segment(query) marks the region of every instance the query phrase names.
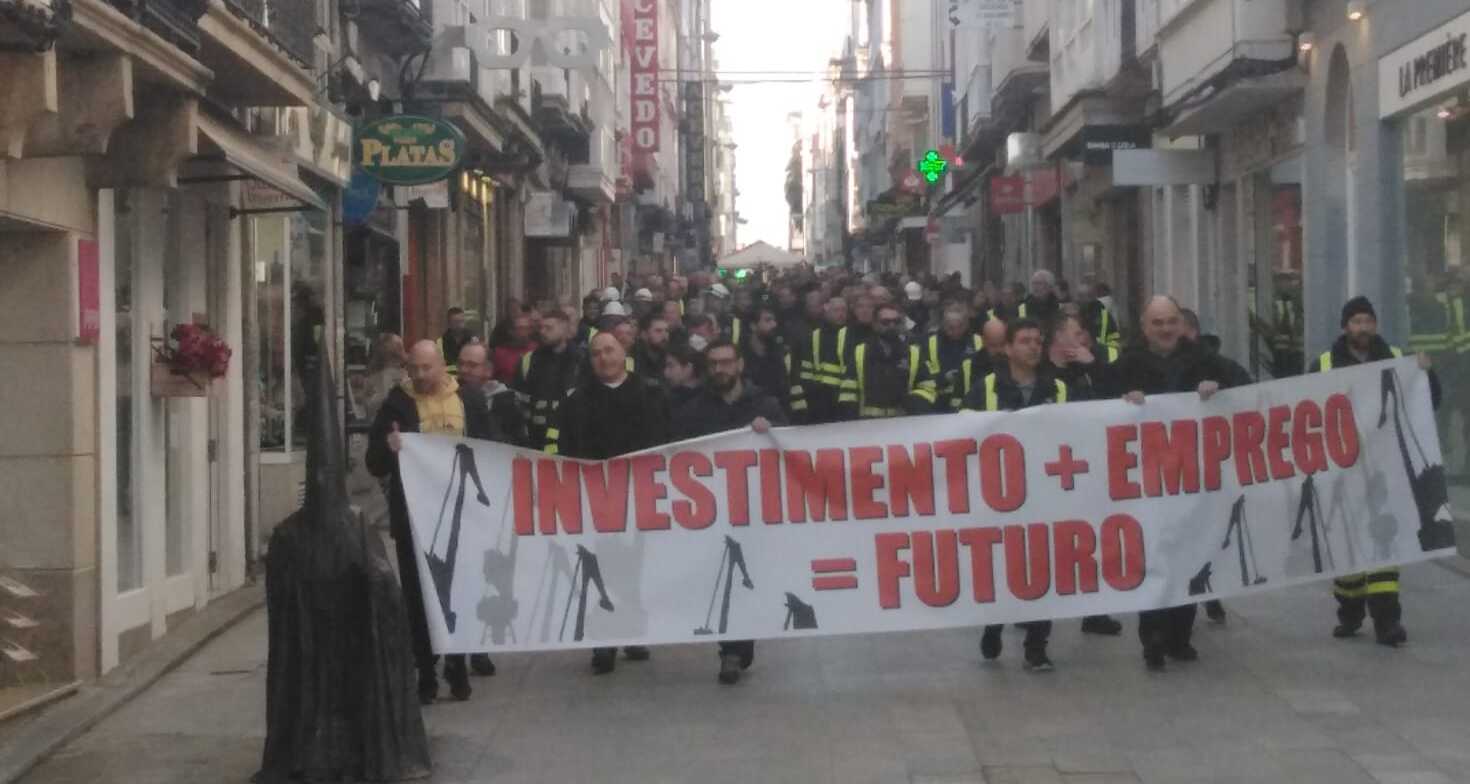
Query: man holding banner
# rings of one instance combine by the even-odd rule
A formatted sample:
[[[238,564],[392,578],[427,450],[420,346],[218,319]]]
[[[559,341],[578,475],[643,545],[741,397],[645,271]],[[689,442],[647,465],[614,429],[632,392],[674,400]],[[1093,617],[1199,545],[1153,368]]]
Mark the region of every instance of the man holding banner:
[[[1371,615],[1374,625],[1376,641],[1383,646],[1396,647],[1407,642],[1407,633],[1401,623],[1402,612],[1399,597],[1399,570],[1395,567],[1342,576],[1334,580],[1334,592],[1338,605],[1338,624],[1333,631],[1334,638],[1345,639],[1356,636],[1366,616]],[[1329,350],[1325,351],[1312,362],[1310,370],[1315,373],[1403,356],[1401,350],[1388,344],[1377,333],[1378,324],[1375,309],[1366,297],[1358,296],[1345,303],[1342,309],[1340,323],[1343,331]],[[1441,398],[1441,389],[1427,354],[1419,353],[1419,365],[1429,373],[1432,406],[1438,410]]]
[[[1115,375],[1127,401],[1144,406],[1148,395],[1197,391],[1202,401],[1208,401],[1219,389],[1230,387],[1234,374],[1225,359],[1184,338],[1184,316],[1177,302],[1168,296],[1154,296],[1142,315],[1143,344],[1126,350],[1119,359]],[[1199,656],[1191,641],[1197,605],[1189,604],[1140,612],[1139,634],[1146,666],[1151,670],[1162,670],[1166,665],[1166,657],[1181,661],[1195,661]]]
[[[627,370],[626,351],[616,337],[605,331],[594,335],[589,346],[592,377],[575,388],[558,407],[556,423],[547,431],[546,452],[580,459],[603,460],[667,442],[669,420],[667,398],[661,386],[647,382]],[[615,668],[617,648],[600,647],[593,650],[592,667],[594,674],[608,674]],[[631,661],[645,661],[651,656],[646,646],[626,646],[623,653]]]
[[[743,381],[744,363],[732,340],[720,337],[706,349],[707,380],[702,393],[682,406],[674,415],[672,428],[674,440],[684,440],[749,427],[757,433],[767,433],[772,425],[785,426],[787,420],[778,400],[764,390]],[[732,685],[739,681],[742,672],[753,664],[754,640],[720,642],[720,666],[718,679],[721,684]]]
[[[965,398],[965,409],[980,411],[1014,411],[1048,404],[1069,402],[1069,387],[1056,377],[1055,369],[1042,363],[1043,344],[1041,323],[1028,318],[1018,318],[1007,324],[1006,362],[1000,363],[979,382],[973,385]],[[1024,666],[1029,672],[1048,672],[1054,668],[1046,650],[1052,626],[1050,619],[1019,624],[1026,632],[1024,644]],[[1001,654],[1003,625],[993,624],[985,626],[981,642],[982,656],[987,660],[995,660]]]
[[[373,476],[389,478],[390,531],[395,544],[417,669],[420,703],[427,705],[436,701],[438,689],[436,666],[438,657],[434,654],[429,636],[418,554],[415,550],[398,458],[403,442],[402,433],[431,433],[492,440],[496,431],[489,410],[480,393],[469,391],[449,375],[439,344],[425,340],[411,348],[407,365],[410,382],[389,391],[371,428],[365,462]],[[464,655],[445,656],[444,675],[455,701],[467,700],[472,694]]]

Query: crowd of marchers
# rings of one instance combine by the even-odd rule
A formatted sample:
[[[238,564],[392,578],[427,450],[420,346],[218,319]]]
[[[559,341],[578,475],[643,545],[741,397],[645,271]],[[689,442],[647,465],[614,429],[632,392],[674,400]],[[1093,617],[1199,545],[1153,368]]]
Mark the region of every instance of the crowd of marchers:
[[[966,411],[1002,411],[1118,397],[1142,406],[1150,395],[1188,391],[1206,400],[1219,390],[1256,381],[1241,364],[1219,353],[1220,340],[1202,332],[1198,316],[1165,294],[1147,301],[1136,324],[1121,324],[1106,287],[1083,284],[1074,292],[1047,271],[1037,271],[1026,286],[964,288],[957,276],[939,282],[803,268],[778,274],[764,269],[738,275],[644,276],[591,292],[579,303],[513,304],[485,343],[466,331],[463,312],[451,309],[443,337],[407,348],[391,334],[379,342],[376,365],[388,380],[375,407],[366,463],[382,481],[407,604],[422,703],[438,699],[440,663],[430,647],[423,600],[396,457],[403,433],[422,432],[492,440],[582,459],[604,459],[678,440],[747,427],[761,433],[772,427]],[[1338,638],[1352,638],[1370,617],[1377,643],[1397,647],[1408,640],[1401,619],[1397,570],[1385,569],[1335,580]],[[1358,296],[1341,306],[1341,335],[1306,365],[1312,373],[1401,355],[1378,335],[1377,315],[1370,301]],[[1199,658],[1190,641],[1197,609],[1191,605],[1142,612],[1136,625],[1144,662],[1153,671]],[[494,675],[488,655],[445,657],[441,668],[454,700],[470,697],[469,674]],[[1036,673],[1054,669],[1047,650],[1052,623],[1024,623],[1023,666]],[[733,685],[754,661],[753,641],[720,643],[718,680]],[[1119,635],[1124,624],[1108,615],[1082,619],[1085,634]],[[980,654],[991,661],[1002,653],[1002,627],[987,626],[980,637]],[[594,674],[613,672],[619,650],[599,647],[591,655]],[[1208,602],[1205,611],[1212,622],[1224,624],[1228,616],[1219,602]],[[631,662],[650,659],[649,649],[632,645],[621,652]],[[1439,405],[1439,384],[1431,370],[1434,405]]]

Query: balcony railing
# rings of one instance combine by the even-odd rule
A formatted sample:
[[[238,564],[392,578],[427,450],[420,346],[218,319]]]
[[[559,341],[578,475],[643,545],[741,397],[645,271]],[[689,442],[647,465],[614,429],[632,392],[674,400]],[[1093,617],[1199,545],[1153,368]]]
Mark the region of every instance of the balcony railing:
[[[192,56],[197,56],[200,46],[198,23],[208,4],[207,0],[107,0],[110,4]]]
[[[309,70],[313,65],[314,51],[313,40],[318,28],[317,0],[225,0],[226,5],[235,13],[250,22],[260,33],[273,41],[286,53]],[[191,2],[194,0],[176,0],[176,2]]]

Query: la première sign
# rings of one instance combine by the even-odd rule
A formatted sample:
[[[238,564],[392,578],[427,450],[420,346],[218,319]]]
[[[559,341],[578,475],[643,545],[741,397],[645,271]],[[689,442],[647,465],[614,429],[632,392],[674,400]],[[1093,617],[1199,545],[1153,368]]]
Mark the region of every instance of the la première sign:
[[[354,162],[362,171],[381,182],[396,185],[413,185],[431,183],[446,179],[460,166],[466,147],[465,137],[456,127],[444,121],[421,116],[400,115],[381,118],[359,128],[354,146]]]
[[[1470,13],[1465,13],[1382,57],[1379,62],[1379,102],[1380,118],[1387,118],[1403,113],[1422,109],[1439,101],[1446,101],[1451,93],[1470,82]]]

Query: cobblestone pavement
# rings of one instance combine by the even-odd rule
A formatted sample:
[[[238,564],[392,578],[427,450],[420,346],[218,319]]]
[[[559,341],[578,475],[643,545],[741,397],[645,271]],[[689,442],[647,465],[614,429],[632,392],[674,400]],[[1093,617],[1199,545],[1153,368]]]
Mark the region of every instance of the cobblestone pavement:
[[[614,676],[594,678],[582,652],[500,657],[498,676],[477,680],[473,700],[428,708],[438,783],[599,782],[783,782],[971,784],[1254,782],[1346,784],[1470,784],[1470,668],[1465,665],[1470,633],[1470,563],[1453,559],[1406,570],[1404,598],[1411,645],[1394,652],[1365,638],[1332,640],[1333,604],[1324,583],[1231,602],[1228,625],[1199,627],[1200,662],[1151,675],[1142,666],[1132,617],[1122,638],[1082,637],[1075,621],[1059,622],[1052,652],[1057,672],[1031,675],[1019,667],[1019,637],[1007,632],[1007,650],[998,663],[981,663],[974,631],[763,642],[747,679],[734,688],[716,685],[714,646],[660,647],[648,663],[621,663]],[[263,735],[266,617],[259,613],[232,629],[140,697],[32,772],[25,783],[189,784],[246,781],[256,768]]]

